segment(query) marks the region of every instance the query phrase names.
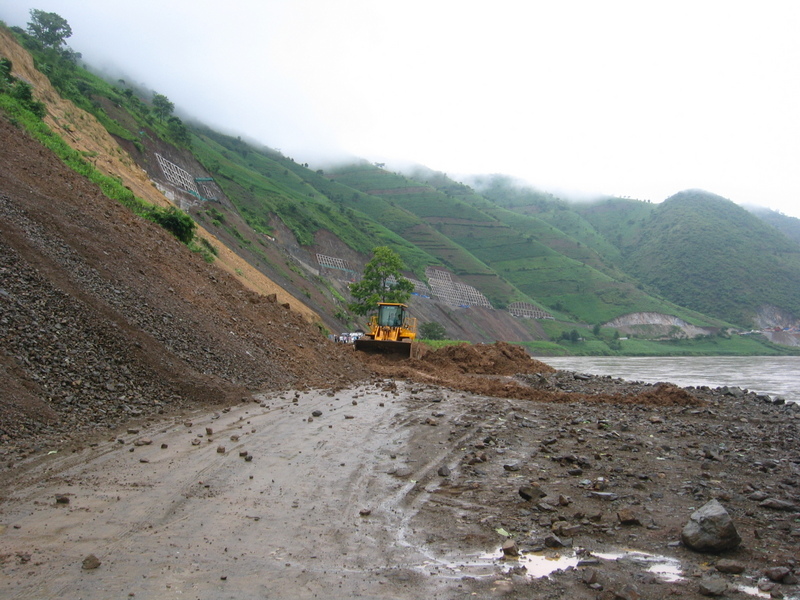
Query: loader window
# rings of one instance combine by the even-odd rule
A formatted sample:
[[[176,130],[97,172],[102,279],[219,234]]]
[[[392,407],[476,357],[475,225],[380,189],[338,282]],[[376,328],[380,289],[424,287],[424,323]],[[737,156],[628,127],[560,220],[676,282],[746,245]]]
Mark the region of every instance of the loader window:
[[[402,306],[396,306],[384,305],[379,307],[378,322],[379,326],[392,327],[399,327],[403,325],[404,309]]]

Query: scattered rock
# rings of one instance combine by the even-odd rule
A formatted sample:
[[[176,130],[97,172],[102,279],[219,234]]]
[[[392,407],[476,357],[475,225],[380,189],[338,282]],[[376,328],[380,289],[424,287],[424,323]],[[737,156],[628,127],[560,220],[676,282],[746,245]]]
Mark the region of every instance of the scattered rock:
[[[726,581],[719,577],[705,577],[700,580],[698,592],[702,595],[712,597],[721,596],[728,590],[728,585]]]
[[[501,548],[504,556],[512,556],[514,557],[519,556],[519,550],[516,541],[510,538],[503,543],[502,548]]]
[[[641,522],[636,516],[631,509],[625,508],[617,512],[617,516],[619,521],[622,525],[629,526],[641,526]]]
[[[767,508],[775,510],[791,512],[796,512],[800,511],[800,507],[790,502],[774,498],[768,498],[758,504],[763,508]]]
[[[709,552],[716,553],[734,549],[740,544],[741,539],[727,511],[717,500],[713,499],[692,514],[689,521],[682,530],[681,540],[688,548],[700,552]]]
[[[537,500],[546,496],[547,495],[537,484],[533,484],[520,487],[518,491],[519,494],[524,500],[529,501]]]
[[[588,495],[592,498],[611,502],[616,500],[619,498],[617,494],[610,492],[590,491]]]
[[[782,583],[786,577],[790,575],[791,571],[788,567],[784,566],[776,566],[764,570],[764,575],[771,581],[778,583]]]
[[[82,569],[86,570],[90,570],[98,568],[102,563],[94,554],[89,554],[82,562]]]
[[[746,570],[746,566],[744,563],[730,559],[721,559],[715,564],[715,568],[720,572],[730,574],[741,574]]]

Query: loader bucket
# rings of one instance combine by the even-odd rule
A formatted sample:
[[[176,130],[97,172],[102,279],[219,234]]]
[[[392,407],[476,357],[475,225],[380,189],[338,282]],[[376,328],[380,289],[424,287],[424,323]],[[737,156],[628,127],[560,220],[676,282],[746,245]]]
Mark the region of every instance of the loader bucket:
[[[398,356],[396,357],[410,358],[412,351],[412,345],[410,341],[399,341],[377,340],[366,338],[362,338],[355,341],[355,346],[356,350],[374,354],[384,354]]]

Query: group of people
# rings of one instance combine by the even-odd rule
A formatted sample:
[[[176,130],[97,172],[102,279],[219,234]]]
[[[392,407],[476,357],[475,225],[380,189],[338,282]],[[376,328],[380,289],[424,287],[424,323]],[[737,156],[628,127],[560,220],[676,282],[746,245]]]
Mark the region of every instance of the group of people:
[[[338,343],[350,344],[353,343],[364,334],[360,332],[346,332],[341,334],[334,336],[334,340]]]

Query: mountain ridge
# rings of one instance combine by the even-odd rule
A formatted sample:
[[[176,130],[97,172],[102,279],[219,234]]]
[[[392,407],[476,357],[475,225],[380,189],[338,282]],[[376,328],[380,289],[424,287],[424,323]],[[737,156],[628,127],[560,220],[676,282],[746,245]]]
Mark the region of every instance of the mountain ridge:
[[[127,151],[125,170],[136,164],[148,173],[134,189],[157,202],[170,203],[153,190],[153,180],[199,223],[202,237],[228,257],[221,261],[248,286],[271,280],[291,297],[310,307],[308,317],[335,331],[357,325],[357,320],[347,312],[347,281],[326,277],[317,255],[338,251],[357,275],[375,245],[390,245],[403,257],[411,276],[424,280],[427,267],[446,267],[456,279],[484,293],[498,310],[519,301],[551,313],[562,326],[605,324],[632,312],[669,314],[707,330],[752,325],[761,307],[750,295],[738,308],[715,311],[711,305],[693,304],[666,282],[670,277],[649,267],[645,252],[634,247],[655,230],[646,226],[657,205],[633,200],[607,199],[591,204],[572,204],[546,192],[509,185],[499,177],[470,185],[421,167],[402,175],[365,162],[316,171],[272,149],[255,147],[240,138],[218,133],[203,125],[170,120],[171,129],[186,130],[183,147],[162,139],[163,124],[132,90],[99,83],[76,69],[75,73],[112,138]],[[201,178],[213,179],[220,196],[210,201],[196,199],[165,179],[154,159],[155,149],[190,168]],[[796,255],[773,240],[756,250],[760,253],[780,251],[787,280],[794,280]],[[519,337],[535,340],[559,334],[561,325],[534,326],[522,321]],[[769,303],[797,316],[798,310],[791,297],[797,286],[788,285]],[[76,123],[47,116],[56,131],[78,131]],[[37,91],[49,102],[55,94],[44,80],[36,79]],[[467,340],[474,327],[451,326],[450,334],[462,333]],[[100,155],[96,162],[113,175],[123,167],[109,168]],[[112,148],[85,151],[117,155]],[[4,53],[11,39],[5,32]]]

